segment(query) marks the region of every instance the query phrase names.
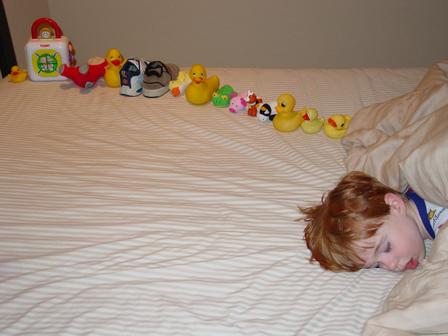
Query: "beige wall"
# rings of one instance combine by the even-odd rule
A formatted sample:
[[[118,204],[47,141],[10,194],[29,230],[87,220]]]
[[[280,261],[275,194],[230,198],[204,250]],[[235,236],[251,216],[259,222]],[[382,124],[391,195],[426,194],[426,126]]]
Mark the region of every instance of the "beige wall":
[[[71,39],[76,49],[78,61],[82,63],[92,56],[103,56],[110,47],[119,48],[126,57],[138,56],[151,60],[159,59],[185,66],[200,62],[207,66],[268,67],[371,67],[426,66],[439,59],[448,57],[448,44],[446,39],[448,0],[192,0],[76,0],[4,0],[19,63],[24,63],[23,47],[29,37],[29,29],[33,20],[41,16],[49,15],[59,23],[65,35]]]
[[[35,19],[41,17],[49,16],[48,0],[3,0],[4,5],[11,34],[18,64],[25,67],[24,47],[30,36],[30,28]]]

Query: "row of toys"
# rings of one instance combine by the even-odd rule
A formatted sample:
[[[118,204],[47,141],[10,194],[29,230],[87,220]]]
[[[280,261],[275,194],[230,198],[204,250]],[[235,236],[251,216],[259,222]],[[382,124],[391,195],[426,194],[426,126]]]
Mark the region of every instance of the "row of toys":
[[[203,105],[211,102],[215,107],[226,108],[233,113],[245,113],[262,121],[272,121],[273,127],[280,132],[291,132],[301,128],[305,133],[312,134],[317,133],[323,128],[325,134],[331,138],[338,139],[344,137],[346,133],[351,120],[351,116],[337,114],[325,119],[318,116],[317,110],[313,108],[305,108],[295,111],[296,102],[295,98],[287,93],[281,95],[274,101],[266,102],[249,89],[246,93],[239,94],[228,84],[221,86],[219,78],[215,75],[208,77],[205,67],[201,64],[194,64],[188,73],[180,70],[176,64],[166,64],[160,61],[148,61],[138,58],[125,59],[118,49],[111,49],[107,52],[105,57],[95,57],[89,60],[86,65],[77,66],[73,46],[67,37],[62,35],[62,31],[56,22],[48,18],[40,18],[33,23],[31,30],[31,38],[25,47],[27,62],[27,72],[15,66],[8,77],[13,82],[20,82],[26,79],[27,74],[32,81],[64,80],[69,79],[78,86],[85,89],[92,88],[101,77],[108,87],[118,88],[121,95],[132,97],[143,95],[150,98],[160,97],[169,92],[175,97],[184,96],[189,103],[195,105]]]
[[[236,113],[246,113],[250,116],[255,117],[262,121],[271,121],[275,129],[281,132],[291,132],[296,130],[300,127],[305,133],[310,134],[318,133],[323,128],[325,134],[331,138],[338,139],[344,137],[347,131],[351,120],[351,116],[336,114],[326,119],[319,117],[316,109],[312,108],[303,108],[297,111],[295,110],[296,102],[295,98],[290,94],[285,93],[279,96],[276,101],[264,102],[254,91],[249,90],[243,94],[239,94],[228,84],[219,87],[219,78],[215,75],[211,77],[207,77],[207,72],[203,65],[199,64],[195,64],[191,68],[188,74],[180,71],[176,80],[170,81],[169,86],[171,92],[175,97],[185,93],[186,100],[191,104],[196,105],[202,105],[211,102],[216,107],[221,107],[228,108],[229,112]]]

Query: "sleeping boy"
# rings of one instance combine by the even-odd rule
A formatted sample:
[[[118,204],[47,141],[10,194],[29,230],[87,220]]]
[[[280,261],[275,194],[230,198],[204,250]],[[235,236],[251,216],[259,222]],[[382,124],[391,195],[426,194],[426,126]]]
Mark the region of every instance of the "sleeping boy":
[[[401,193],[385,185],[376,179],[364,173],[355,171],[349,173],[341,179],[334,189],[322,197],[321,204],[307,208],[299,208],[305,216],[306,226],[304,230],[304,238],[311,253],[310,261],[318,261],[323,268],[333,271],[355,271],[365,268],[373,268],[377,267],[396,272],[417,268],[425,256],[424,239],[434,239],[438,231],[448,220],[448,209],[435,205],[424,200],[411,190],[405,193]]]

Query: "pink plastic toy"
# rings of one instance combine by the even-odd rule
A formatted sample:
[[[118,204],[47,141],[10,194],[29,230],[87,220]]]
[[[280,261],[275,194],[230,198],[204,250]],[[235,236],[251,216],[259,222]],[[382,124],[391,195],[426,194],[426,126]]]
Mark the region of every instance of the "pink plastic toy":
[[[242,112],[246,112],[247,110],[248,103],[246,101],[245,97],[240,95],[235,95],[237,96],[232,97],[230,102],[229,109],[230,112],[235,113]]]

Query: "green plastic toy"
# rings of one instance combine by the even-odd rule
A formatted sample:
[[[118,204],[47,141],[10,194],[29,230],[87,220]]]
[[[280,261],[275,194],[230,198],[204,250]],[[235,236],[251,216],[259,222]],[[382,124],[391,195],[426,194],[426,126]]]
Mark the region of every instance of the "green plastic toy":
[[[230,101],[232,97],[238,95],[230,85],[224,85],[215,92],[213,93],[212,100],[212,104],[216,107],[228,107],[230,103]]]

